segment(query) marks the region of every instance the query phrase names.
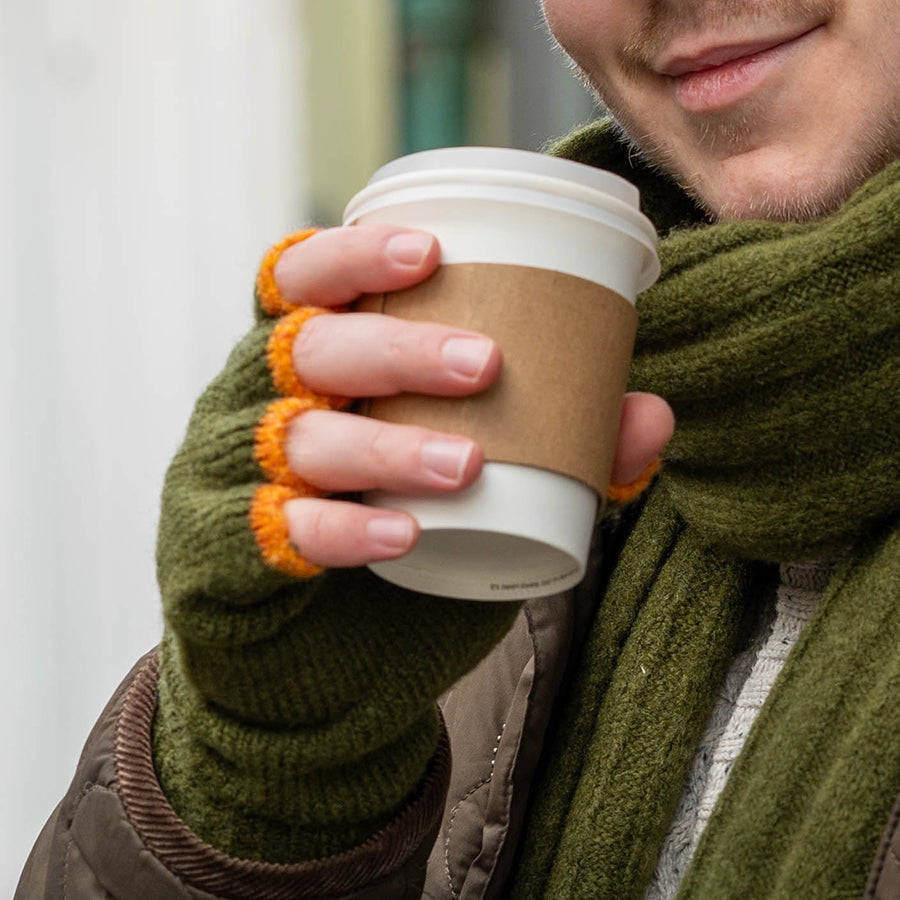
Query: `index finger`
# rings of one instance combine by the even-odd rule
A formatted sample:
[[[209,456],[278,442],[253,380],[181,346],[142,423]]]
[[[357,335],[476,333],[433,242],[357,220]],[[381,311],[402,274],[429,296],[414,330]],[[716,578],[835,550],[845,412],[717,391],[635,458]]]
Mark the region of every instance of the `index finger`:
[[[436,269],[440,261],[440,248],[434,236],[423,232],[386,225],[362,225],[327,229],[287,248],[281,255],[274,269],[274,277],[282,296],[289,304],[330,307],[350,303],[365,294],[401,290],[425,279]]]

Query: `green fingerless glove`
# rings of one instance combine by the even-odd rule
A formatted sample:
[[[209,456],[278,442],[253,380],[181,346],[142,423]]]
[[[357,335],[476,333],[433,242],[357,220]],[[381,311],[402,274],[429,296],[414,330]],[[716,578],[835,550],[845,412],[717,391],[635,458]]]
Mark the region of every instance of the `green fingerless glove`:
[[[309,232],[288,239],[269,253],[257,284],[257,325],[232,353],[224,370],[198,401],[185,439],[168,472],[163,493],[157,557],[165,621],[158,706],[153,735],[154,760],[162,787],[177,813],[197,835],[228,855],[271,862],[299,862],[333,855],[361,844],[398,814],[415,793],[442,735],[435,699],[483,657],[511,625],[519,605],[444,600],[405,591],[381,581],[365,569],[323,572],[307,563],[289,541],[281,506],[289,498],[319,493],[288,471],[281,444],[288,421],[310,407],[337,407],[342,401],[311,394],[295,379],[290,361],[293,339],[303,322],[320,310],[295,309],[280,301],[271,273],[279,252]]]

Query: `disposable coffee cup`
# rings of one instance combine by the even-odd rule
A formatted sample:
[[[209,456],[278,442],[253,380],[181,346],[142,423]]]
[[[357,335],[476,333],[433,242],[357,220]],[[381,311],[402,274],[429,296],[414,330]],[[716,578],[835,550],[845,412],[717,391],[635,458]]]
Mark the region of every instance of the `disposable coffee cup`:
[[[617,175],[578,163],[520,150],[462,147],[422,152],[397,159],[378,170],[345,210],[344,224],[391,224],[433,233],[441,243],[441,265],[430,279],[407,290],[364,298],[358,306],[407,319],[439,322],[486,333],[500,344],[504,362],[499,379],[487,392],[468,398],[439,398],[408,394],[369,401],[367,412],[376,418],[470,436],[481,444],[487,461],[476,483],[457,494],[423,497],[375,491],[364,498],[368,504],[405,510],[416,518],[422,531],[417,546],[404,557],[370,566],[383,579],[419,592],[471,600],[517,600],[557,593],[575,585],[584,577],[594,524],[608,485],[637,323],[634,299],[659,276],[655,229],[640,211],[638,189]]]

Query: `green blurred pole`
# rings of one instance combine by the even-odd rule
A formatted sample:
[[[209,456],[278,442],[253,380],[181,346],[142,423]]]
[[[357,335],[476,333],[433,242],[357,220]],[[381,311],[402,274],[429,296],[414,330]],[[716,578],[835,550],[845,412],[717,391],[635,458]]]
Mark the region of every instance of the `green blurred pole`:
[[[403,151],[408,153],[431,148],[464,144],[467,138],[468,57],[475,27],[475,0],[400,0],[404,52],[402,118]]]

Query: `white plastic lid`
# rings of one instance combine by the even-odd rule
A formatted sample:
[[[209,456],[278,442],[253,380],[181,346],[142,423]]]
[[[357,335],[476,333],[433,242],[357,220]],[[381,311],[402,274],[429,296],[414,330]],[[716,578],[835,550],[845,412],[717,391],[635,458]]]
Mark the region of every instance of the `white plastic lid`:
[[[640,211],[640,196],[637,188],[618,175],[576,162],[522,150],[484,147],[455,147],[420,152],[396,159],[376,171],[365,188],[350,200],[344,214],[344,224],[353,224],[378,215],[380,221],[392,221],[384,215],[386,210],[407,210],[428,204],[468,200],[487,203],[502,203],[510,207],[551,210],[574,221],[591,222],[619,232],[640,247],[641,259],[635,281],[637,293],[649,287],[659,275],[659,260],[656,253],[657,235],[653,224]],[[427,223],[401,219],[394,223],[421,227]]]
[[[638,210],[640,198],[638,189],[625,179],[611,172],[566,159],[518,149],[472,146],[465,146],[422,151],[397,158],[378,169],[370,178],[368,184],[373,185],[386,179],[417,172],[447,169],[493,169],[509,172],[531,173],[576,183],[611,195]]]

